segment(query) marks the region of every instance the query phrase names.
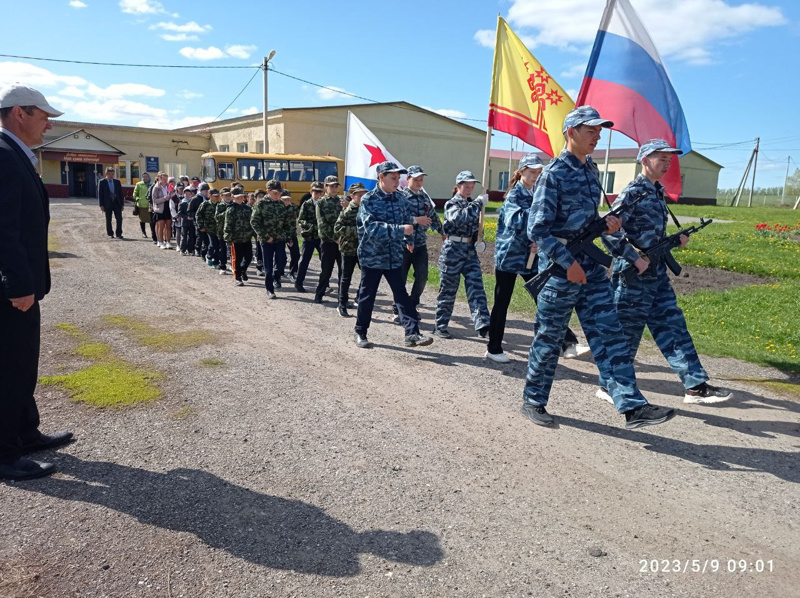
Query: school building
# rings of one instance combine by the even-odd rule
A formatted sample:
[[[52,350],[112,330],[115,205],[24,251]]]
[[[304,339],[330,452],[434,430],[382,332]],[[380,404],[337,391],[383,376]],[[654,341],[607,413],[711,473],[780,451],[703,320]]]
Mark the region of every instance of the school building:
[[[124,188],[129,191],[145,172],[165,171],[171,176],[201,176],[201,155],[208,151],[263,152],[262,113],[173,130],[86,123],[54,118],[42,145],[33,149],[39,159],[39,170],[51,197],[95,197],[98,180],[107,166],[114,166]],[[370,129],[403,165],[420,164],[428,174],[424,187],[437,200],[449,200],[457,172],[467,169],[482,177],[485,131],[406,102],[391,102],[321,107],[276,109],[268,112],[269,153],[345,156],[347,112],[351,111]],[[720,165],[693,151],[681,159],[685,201],[695,203],[714,203]],[[635,162],[636,150],[610,150],[608,187],[611,194],[618,193],[641,169]],[[492,149],[490,164],[491,189],[503,191],[522,153]],[[598,151],[593,157],[602,168],[605,153]]]

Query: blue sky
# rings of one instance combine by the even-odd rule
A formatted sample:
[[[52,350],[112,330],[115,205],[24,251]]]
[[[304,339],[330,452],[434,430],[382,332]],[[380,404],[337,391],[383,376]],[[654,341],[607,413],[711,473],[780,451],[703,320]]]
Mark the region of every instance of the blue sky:
[[[19,27],[5,29],[0,53],[88,61],[182,65],[250,66],[275,49],[274,68],[290,75],[380,101],[403,100],[453,116],[480,120],[467,123],[485,127],[492,63],[492,41],[498,13],[508,20],[536,57],[573,97],[577,92],[605,2],[601,0],[410,0],[392,5],[371,2],[306,0],[302,2],[163,0],[51,0],[34,3],[48,15],[36,22],[35,31]],[[788,154],[800,163],[800,125],[791,108],[800,90],[796,60],[800,43],[800,7],[797,2],[766,0],[746,3],[729,0],[631,0],[662,53],[686,115],[694,148],[724,166],[719,186],[737,186],[756,136],[763,138],[756,186],[782,186]],[[0,57],[0,85],[20,80],[39,88],[73,120],[171,128],[211,120],[221,113],[255,72],[247,69],[184,70],[110,67],[31,61]],[[359,103],[353,99],[272,73],[270,77],[270,108]],[[259,74],[223,118],[260,111],[263,94]],[[508,150],[512,139],[498,133],[492,146]],[[616,133],[614,147],[634,146]]]

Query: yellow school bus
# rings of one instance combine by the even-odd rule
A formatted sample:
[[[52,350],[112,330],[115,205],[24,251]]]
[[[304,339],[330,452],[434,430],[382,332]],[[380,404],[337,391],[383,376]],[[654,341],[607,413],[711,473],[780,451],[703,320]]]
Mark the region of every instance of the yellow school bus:
[[[299,204],[301,197],[308,192],[313,181],[323,181],[329,175],[337,176],[343,185],[344,161],[336,157],[298,154],[261,153],[249,152],[211,152],[201,155],[202,165],[201,179],[217,189],[231,186],[234,181],[241,182],[245,190],[249,192],[258,189],[265,189],[266,182],[272,179],[278,179],[284,188],[289,190],[292,196],[292,201]]]

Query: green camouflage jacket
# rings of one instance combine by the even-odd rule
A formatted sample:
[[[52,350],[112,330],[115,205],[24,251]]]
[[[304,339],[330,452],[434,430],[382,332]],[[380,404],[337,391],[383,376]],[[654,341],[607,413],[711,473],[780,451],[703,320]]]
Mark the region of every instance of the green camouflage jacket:
[[[300,205],[297,221],[302,237],[308,240],[315,240],[319,238],[317,223],[315,203],[312,199],[308,199]]]
[[[271,238],[275,241],[285,239],[285,230],[284,220],[285,214],[283,201],[272,201],[269,197],[265,197],[257,202],[253,208],[250,222],[260,242],[266,242]]]
[[[342,210],[339,197],[326,194],[317,202],[316,209],[316,216],[319,236],[322,241],[335,242],[334,226],[339,215]]]
[[[226,242],[232,243],[247,242],[251,241],[254,233],[250,221],[252,210],[248,204],[237,204],[233,203],[225,212],[224,219],[224,231],[223,235]]]
[[[296,237],[297,233],[297,222],[299,214],[299,206],[290,202],[288,205],[284,205],[284,215],[285,237],[287,241]]]
[[[217,233],[217,227],[215,217],[216,209],[219,202],[213,202],[210,200],[202,202],[196,213],[196,221],[198,228],[203,229],[207,232],[216,235]]]
[[[220,201],[217,205],[215,210],[216,232],[217,237],[223,238],[225,217],[225,211],[234,203],[225,203],[224,201]]]
[[[359,207],[352,200],[347,207],[342,210],[338,217],[334,227],[334,232],[339,243],[339,248],[342,255],[356,255],[358,244],[357,222],[356,220]]]

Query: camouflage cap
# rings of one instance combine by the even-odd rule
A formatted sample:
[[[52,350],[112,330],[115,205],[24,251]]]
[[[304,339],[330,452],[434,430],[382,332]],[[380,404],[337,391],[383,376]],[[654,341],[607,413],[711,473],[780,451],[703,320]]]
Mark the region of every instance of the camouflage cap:
[[[366,192],[367,190],[365,186],[362,183],[358,182],[350,185],[347,192],[349,196],[359,192]]]
[[[284,189],[281,194],[281,196],[282,198],[287,197],[291,198],[291,193],[286,189]]]
[[[231,193],[231,189],[227,187],[223,187],[221,190],[221,194],[226,195],[224,194],[229,194]]]
[[[651,139],[640,146],[640,147],[637,157],[637,161],[641,163],[642,159],[656,152],[662,152],[674,154],[680,154],[681,150],[670,146],[665,140],[659,139]]]
[[[184,193],[192,193],[192,194],[196,193],[197,189],[193,188],[195,187],[188,186],[186,187],[185,188]]]
[[[232,195],[235,197],[243,196],[247,196],[247,194],[242,187],[235,187],[232,192]]]
[[[264,195],[266,195],[266,191],[265,191],[262,189],[256,189],[254,192],[255,196]]]
[[[394,162],[386,161],[379,164],[376,169],[377,174],[395,173],[396,172],[402,174],[407,174],[407,170],[401,167]]]
[[[215,188],[211,188],[210,191],[210,195],[214,196],[218,196],[220,195],[220,191]]]
[[[420,176],[424,176],[427,174],[423,170],[421,166],[417,165],[412,165],[408,169],[408,178],[415,178]]]
[[[527,168],[536,169],[540,169],[544,167],[543,163],[541,159],[538,155],[534,154],[527,154],[520,159],[519,166],[520,170]]]
[[[312,191],[324,191],[324,185],[318,181],[315,181],[311,184],[310,189]]]
[[[204,182],[199,185],[198,190],[202,191],[205,190],[210,190],[211,186],[207,183]]]
[[[338,185],[339,183],[338,177],[334,175],[328,175],[324,180],[324,185]]]
[[[600,126],[606,128],[612,127],[614,123],[609,120],[601,118],[597,110],[590,105],[585,105],[576,108],[566,115],[562,131],[565,134],[568,128],[577,126],[583,124],[591,126]]]
[[[266,183],[266,187],[267,191],[275,190],[279,190],[279,192],[282,188],[281,182],[276,179],[271,179]]]
[[[456,184],[471,182],[475,182],[480,183],[475,177],[471,171],[466,170],[459,173],[456,178]]]

